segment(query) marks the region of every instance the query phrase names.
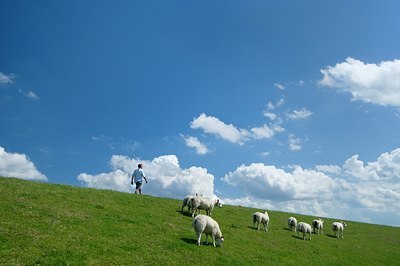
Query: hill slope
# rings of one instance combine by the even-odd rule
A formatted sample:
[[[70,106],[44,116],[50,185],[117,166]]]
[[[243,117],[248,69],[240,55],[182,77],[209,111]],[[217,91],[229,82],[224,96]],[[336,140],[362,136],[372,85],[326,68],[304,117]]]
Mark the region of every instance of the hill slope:
[[[394,265],[400,262],[400,228],[351,222],[347,222],[348,226],[344,234],[346,238],[338,240],[331,235],[330,226],[333,220],[325,218],[325,235],[312,235],[312,241],[303,241],[287,229],[286,221],[290,215],[294,215],[300,221],[312,222],[314,217],[290,214],[281,212],[269,211],[271,221],[268,233],[251,229],[251,215],[256,209],[233,206],[226,206],[214,210],[213,216],[219,223],[225,238],[222,248],[214,248],[210,245],[196,246],[194,232],[191,226],[192,219],[184,212],[180,212],[181,202],[177,200],[109,191],[40,183],[8,178],[0,178],[0,264],[44,264],[129,265],[135,263],[173,265],[226,264],[237,265],[241,264],[256,265],[274,264],[297,265],[327,265]]]

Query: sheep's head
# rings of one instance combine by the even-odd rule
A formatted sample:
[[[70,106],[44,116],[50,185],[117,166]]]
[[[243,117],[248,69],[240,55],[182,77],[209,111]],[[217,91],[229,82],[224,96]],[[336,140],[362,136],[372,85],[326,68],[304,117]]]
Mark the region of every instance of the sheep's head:
[[[222,246],[222,242],[224,241],[224,237],[222,235],[221,237],[216,239],[216,245],[218,246]]]
[[[222,207],[222,204],[219,199],[217,199],[214,201],[214,205],[220,207]]]
[[[344,228],[348,226],[347,225],[345,222],[341,221],[341,225],[342,224]]]

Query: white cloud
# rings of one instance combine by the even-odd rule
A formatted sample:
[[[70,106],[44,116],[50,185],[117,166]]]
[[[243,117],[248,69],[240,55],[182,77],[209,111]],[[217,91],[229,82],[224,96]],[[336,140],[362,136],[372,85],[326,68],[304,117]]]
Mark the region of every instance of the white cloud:
[[[274,86],[279,89],[282,90],[286,89],[285,88],[282,84],[278,83],[274,83]]]
[[[227,174],[221,179],[230,185],[235,187],[237,186],[252,196],[263,199],[271,199],[271,198],[283,200],[305,199],[318,197],[319,196],[328,197],[332,194],[335,184],[331,181],[329,177],[322,173],[314,170],[305,170],[298,166],[290,173],[272,166],[265,165],[261,163],[254,163],[248,166],[243,165],[239,167],[233,172]]]
[[[251,137],[255,139],[267,139],[273,137],[276,133],[285,131],[283,130],[285,129],[277,125],[274,125],[270,127],[268,125],[264,125],[261,127],[255,127],[251,129]]]
[[[198,140],[198,138],[191,136],[187,136],[189,137],[181,136],[184,138],[185,142],[188,147],[195,148],[197,153],[198,154],[203,155],[208,153],[209,151],[206,145],[205,145]]]
[[[113,155],[110,161],[112,171],[108,173],[103,173],[92,175],[84,173],[79,174],[77,178],[85,185],[92,188],[109,189],[126,192],[131,192],[135,190],[130,184],[130,180],[131,174],[140,162],[144,164],[144,170],[148,179],[148,184],[144,184],[143,192],[155,196],[174,198],[182,198],[188,194],[202,193],[204,195],[210,197],[214,197],[214,176],[206,171],[207,169],[194,166],[186,169],[182,169],[179,164],[178,159],[175,155],[168,155],[157,157],[150,161],[129,158],[125,156],[117,155]]]
[[[36,100],[40,99],[39,98],[36,93],[32,91],[28,91],[25,95],[29,98]]]
[[[39,100],[39,98],[35,92],[31,91],[26,92],[21,89],[17,90],[23,95],[31,99],[35,100]]]
[[[277,119],[278,117],[275,113],[266,111],[265,112],[264,110],[263,115],[273,121]]]
[[[213,134],[218,136],[225,140],[242,145],[247,141],[251,139],[260,139],[271,138],[275,134],[279,132],[283,132],[285,129],[277,125],[267,126],[269,125],[264,125],[260,127],[254,127],[249,130],[245,129],[238,128],[231,124],[226,124],[217,118],[212,116],[208,116],[203,113],[198,117],[193,119],[191,123],[191,129],[202,129],[206,133]]]
[[[317,171],[323,172],[327,174],[333,174],[337,175],[341,173],[342,172],[340,167],[335,165],[318,165],[315,167]]]
[[[268,110],[274,110],[282,106],[285,102],[286,101],[282,98],[274,104],[272,102],[268,102],[266,107],[267,107]]]
[[[359,100],[363,102],[400,107],[400,60],[384,61],[378,64],[371,64],[365,63],[359,60],[348,57],[345,62],[339,63],[333,67],[329,66],[321,70],[324,78],[318,83],[324,86],[335,88],[352,94],[352,100]]]
[[[288,119],[295,120],[306,119],[310,117],[313,113],[305,108],[303,108],[299,110],[294,110],[293,112],[289,113],[286,114],[288,118]]]
[[[369,162],[366,164],[362,161],[358,159],[359,155],[355,155],[348,159],[343,166],[343,169],[347,175],[351,178],[356,180],[369,181],[383,180],[396,181],[400,181],[400,148],[394,150],[389,153],[385,153],[381,154],[375,162]]]
[[[301,140],[300,139],[295,137],[294,135],[290,134],[289,137],[289,149],[292,151],[297,151],[302,149],[301,142]]]
[[[1,72],[0,73],[0,85],[10,84],[14,83],[13,78],[14,80],[14,76],[13,74],[7,75]]]
[[[0,146],[0,176],[10,177],[14,177],[22,179],[33,180],[47,181],[47,177],[43,174],[38,171],[32,161],[24,154],[14,153],[10,153],[6,152],[4,148]]]
[[[224,203],[277,210],[326,217],[376,223],[381,223],[400,226],[400,148],[389,152],[381,154],[376,161],[368,163],[359,160],[357,155],[353,156],[347,160],[342,167],[331,165],[321,165],[316,167],[317,170],[304,169],[297,165],[291,172],[261,163],[241,166],[226,175],[221,179],[232,187],[237,187],[245,196],[238,199],[223,198]]]
[[[234,143],[243,144],[248,137],[249,133],[247,130],[237,128],[231,124],[226,124],[215,117],[211,116],[207,116],[206,114],[202,113],[201,115],[193,120],[190,125],[192,129],[202,129],[206,133],[214,134],[226,140]]]

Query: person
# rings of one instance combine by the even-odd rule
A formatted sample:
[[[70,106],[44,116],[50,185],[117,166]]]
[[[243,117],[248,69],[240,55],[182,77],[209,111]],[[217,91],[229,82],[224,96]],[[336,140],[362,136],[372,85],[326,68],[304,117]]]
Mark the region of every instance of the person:
[[[147,179],[143,170],[143,164],[138,164],[138,168],[133,171],[131,179],[131,184],[132,186],[134,181],[136,185],[135,193],[136,195],[139,191],[139,194],[142,194],[142,186],[143,178],[147,184]]]

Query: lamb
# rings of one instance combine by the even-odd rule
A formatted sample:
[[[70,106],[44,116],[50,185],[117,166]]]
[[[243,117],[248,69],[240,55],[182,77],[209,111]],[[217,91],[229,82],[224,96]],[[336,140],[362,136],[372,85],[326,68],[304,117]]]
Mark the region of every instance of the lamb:
[[[257,230],[260,230],[260,224],[263,224],[266,232],[268,231],[268,226],[270,219],[268,214],[266,210],[264,213],[258,212],[257,212],[252,215],[253,219],[253,227],[255,230],[255,225],[257,221]]]
[[[221,207],[222,205],[219,200],[219,199],[214,200],[200,196],[196,196],[191,199],[192,213],[192,217],[194,217],[198,210],[206,210],[206,214],[211,217],[211,213],[215,206]]]
[[[297,223],[297,219],[293,217],[289,217],[288,222],[288,226],[290,230],[296,232]]]
[[[313,232],[317,234],[321,233],[322,235],[323,233],[323,227],[324,221],[319,218],[320,219],[313,220],[312,224]]]
[[[200,247],[201,241],[202,233],[206,233],[206,243],[208,246],[208,236],[211,235],[213,240],[213,245],[215,248],[217,244],[217,246],[221,246],[224,239],[218,223],[212,218],[208,216],[199,214],[195,217],[192,225],[193,225],[195,233],[197,237],[197,243]]]
[[[311,240],[311,226],[307,223],[303,222],[299,222],[297,226],[298,237],[299,237],[299,233],[302,232],[303,234],[303,240],[306,240],[306,235],[308,232],[309,236],[309,240]]]
[[[344,239],[343,233],[344,229],[345,228],[347,227],[346,223],[342,221],[338,222],[333,222],[332,227],[332,229],[337,238],[339,238],[341,236],[342,239]]]

